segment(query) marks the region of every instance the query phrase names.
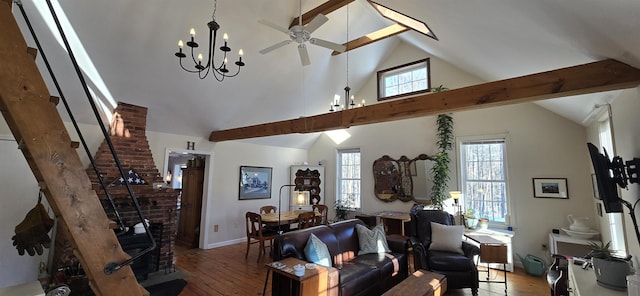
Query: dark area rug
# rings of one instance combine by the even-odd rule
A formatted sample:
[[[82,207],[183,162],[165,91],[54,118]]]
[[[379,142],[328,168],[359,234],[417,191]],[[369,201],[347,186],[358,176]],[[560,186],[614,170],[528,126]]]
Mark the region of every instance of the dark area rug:
[[[175,279],[165,282],[164,282],[146,287],[145,288],[150,294],[152,296],[178,296],[185,286],[187,285],[187,281],[183,279]]]

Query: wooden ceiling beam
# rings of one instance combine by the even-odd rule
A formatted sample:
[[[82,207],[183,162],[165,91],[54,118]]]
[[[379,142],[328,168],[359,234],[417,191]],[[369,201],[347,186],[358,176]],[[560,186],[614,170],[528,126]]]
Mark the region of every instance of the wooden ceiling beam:
[[[343,44],[346,48],[345,52],[379,41],[396,35],[407,31],[412,29],[406,27],[399,24],[394,24],[382,29],[358,38]],[[332,55],[334,56],[343,53],[338,51],[333,51]]]
[[[435,93],[429,93],[408,98],[392,100],[363,107],[313,116],[224,130],[213,131],[208,139],[215,142],[296,133],[312,133],[360,125],[433,115],[456,111],[476,109],[540,100],[635,87],[640,84],[640,70],[618,61],[609,59],[591,63],[548,71],[519,77]]]
[[[345,6],[354,1],[355,0],[330,0],[307,12],[302,15],[302,25],[306,25],[314,18],[319,14],[324,14],[325,16],[330,13]],[[294,26],[299,24],[299,17],[296,17],[291,23],[289,27],[290,28]]]

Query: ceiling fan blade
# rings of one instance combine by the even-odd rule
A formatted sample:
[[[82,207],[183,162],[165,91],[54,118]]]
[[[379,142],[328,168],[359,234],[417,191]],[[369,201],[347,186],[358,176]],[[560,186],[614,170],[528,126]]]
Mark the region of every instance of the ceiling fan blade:
[[[338,52],[343,52],[346,50],[346,46],[341,44],[339,44],[324,40],[315,38],[312,38],[308,41],[312,44],[331,49]]]
[[[286,34],[288,34],[290,33],[288,29],[285,28],[267,20],[262,19],[258,21],[258,22],[266,26],[270,27],[274,29],[282,32]]]
[[[318,14],[317,16],[313,18],[313,20],[306,25],[305,28],[309,33],[312,33],[313,32],[321,26],[328,21],[328,19],[325,15],[321,14]]]
[[[265,54],[283,46],[287,45],[293,41],[291,40],[286,40],[281,42],[280,42],[259,51],[261,54]]]
[[[301,62],[303,66],[306,66],[310,64],[310,60],[309,57],[308,52],[305,45],[303,44],[299,44],[298,46],[298,50],[300,57]]]

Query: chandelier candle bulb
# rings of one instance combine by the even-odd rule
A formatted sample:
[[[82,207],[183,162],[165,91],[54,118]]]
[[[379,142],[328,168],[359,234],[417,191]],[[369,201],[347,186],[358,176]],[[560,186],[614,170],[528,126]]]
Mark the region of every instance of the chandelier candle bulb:
[[[243,54],[243,49],[240,49],[238,53],[240,57],[240,61],[242,57],[244,53]]]
[[[178,41],[178,46],[180,49],[181,51],[184,45],[183,41],[181,40]]]
[[[192,28],[190,29],[190,33],[189,33],[193,39],[195,36],[195,30],[196,29]]]

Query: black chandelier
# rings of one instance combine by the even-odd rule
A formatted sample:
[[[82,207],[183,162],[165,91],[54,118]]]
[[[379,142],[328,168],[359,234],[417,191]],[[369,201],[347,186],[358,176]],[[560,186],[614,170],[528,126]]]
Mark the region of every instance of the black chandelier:
[[[200,46],[194,39],[195,35],[195,28],[190,28],[190,41],[186,42],[186,46],[190,47],[191,57],[194,64],[194,70],[186,68],[183,64],[183,58],[188,57],[183,51],[184,42],[180,39],[178,43],[179,51],[174,54],[179,58],[179,63],[182,69],[191,73],[198,73],[199,79],[204,79],[211,72],[212,72],[217,81],[222,81],[227,77],[233,77],[239,74],[241,66],[242,68],[246,64],[242,61],[243,51],[241,48],[238,53],[239,57],[235,64],[237,66],[237,70],[234,74],[230,74],[230,70],[227,67],[227,53],[231,51],[231,48],[227,46],[228,36],[226,33],[223,35],[224,45],[218,48],[223,52],[224,56],[218,67],[214,65],[214,60],[217,35],[217,31],[221,26],[216,22],[215,17],[216,7],[217,1],[214,0],[213,8],[212,21],[207,24],[209,31],[209,43],[208,54],[206,64],[203,65],[203,56],[201,53],[196,56],[194,54],[194,49]]]

